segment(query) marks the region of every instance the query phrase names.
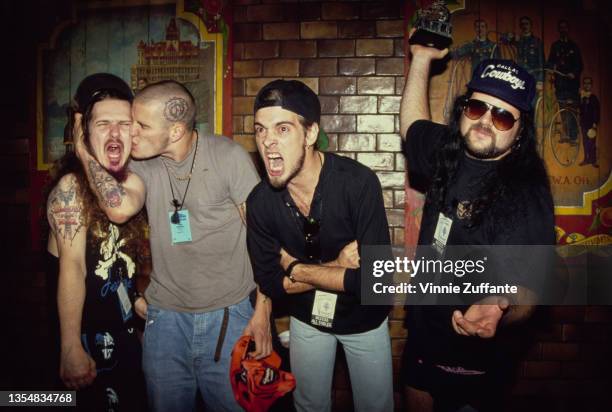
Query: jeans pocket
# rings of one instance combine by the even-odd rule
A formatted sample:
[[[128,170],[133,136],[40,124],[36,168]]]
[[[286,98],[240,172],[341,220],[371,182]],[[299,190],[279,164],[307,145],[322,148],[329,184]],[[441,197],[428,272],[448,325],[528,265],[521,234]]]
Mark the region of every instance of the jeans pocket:
[[[254,311],[252,306],[248,297],[242,301],[229,308],[232,310],[239,316],[248,321],[252,318]]]
[[[147,312],[145,326],[145,330],[151,326],[158,320],[160,316],[162,311],[160,309],[149,304],[147,308]]]

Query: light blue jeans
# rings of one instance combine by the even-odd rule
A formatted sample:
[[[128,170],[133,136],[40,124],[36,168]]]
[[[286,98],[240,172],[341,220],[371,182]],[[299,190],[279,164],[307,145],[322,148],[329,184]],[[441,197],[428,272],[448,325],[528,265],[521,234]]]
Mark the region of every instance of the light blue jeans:
[[[223,318],[223,309],[202,313],[191,313],[172,311],[149,305],[143,343],[143,368],[146,380],[149,405],[150,411],[169,412],[187,412],[195,410],[196,392],[199,387],[207,411],[243,411],[234,398],[229,377],[231,355],[231,351],[253,314],[253,310],[248,297],[239,303],[229,307],[229,320],[219,362],[215,362],[214,357]]]
[[[291,369],[296,379],[296,388],[294,394],[294,402],[298,412],[331,412],[331,390],[337,343],[340,342],[343,346],[347,361],[352,389],[355,411],[372,412],[392,412],[394,408],[393,393],[391,348],[387,320],[383,321],[380,326],[367,332],[347,335],[325,333],[291,316],[290,327],[290,351]]]

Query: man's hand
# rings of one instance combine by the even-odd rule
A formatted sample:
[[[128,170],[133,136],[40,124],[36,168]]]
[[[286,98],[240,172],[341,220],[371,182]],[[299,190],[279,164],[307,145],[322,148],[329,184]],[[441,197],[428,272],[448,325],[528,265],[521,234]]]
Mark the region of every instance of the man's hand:
[[[258,302],[253,315],[242,334],[253,337],[256,348],[254,352],[250,352],[248,355],[256,359],[261,359],[269,356],[272,352],[272,342],[270,320],[271,304],[268,298],[258,292]]]
[[[360,258],[359,254],[357,241],[355,240],[347,245],[343,248],[338,256],[335,261],[335,266],[338,266],[349,269],[356,269],[360,267]]]
[[[410,51],[414,57],[425,58],[428,60],[438,60],[443,58],[448,54],[449,50],[448,48],[441,50],[434,47],[428,47],[423,45],[417,44],[410,44]],[[412,37],[416,30],[414,27],[410,32],[409,36]]]
[[[84,142],[84,135],[82,127],[82,113],[74,113],[74,124],[72,133],[75,152],[77,156],[81,162],[85,162],[89,159],[90,155],[88,151]]]
[[[147,309],[148,305],[145,298],[141,296],[138,296],[134,302],[134,309],[138,316],[145,320],[146,320],[147,314]]]
[[[92,384],[97,375],[95,362],[84,350],[80,344],[62,351],[61,355],[60,376],[65,385],[70,389],[76,390]]]
[[[464,315],[459,311],[454,311],[451,319],[453,328],[457,334],[467,336],[477,336],[483,338],[490,338],[495,336],[497,328],[502,317],[509,306],[509,302],[506,297],[496,296],[492,296],[484,299],[476,304],[470,306]]]

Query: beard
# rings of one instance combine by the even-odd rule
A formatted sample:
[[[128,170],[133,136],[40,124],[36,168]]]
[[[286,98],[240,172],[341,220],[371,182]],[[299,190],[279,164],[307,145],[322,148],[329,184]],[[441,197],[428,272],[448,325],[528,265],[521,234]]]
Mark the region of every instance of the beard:
[[[478,123],[471,126],[463,137],[462,143],[468,154],[475,158],[482,160],[487,160],[494,159],[502,155],[511,150],[513,144],[503,148],[499,148],[496,146],[497,136],[492,127],[479,123]],[[489,135],[491,139],[490,145],[483,147],[477,147],[470,141],[469,136],[472,131],[483,133]]]
[[[280,177],[276,178],[269,178],[270,184],[276,189],[284,189],[289,182],[296,176],[299,174],[302,169],[304,164],[306,151],[302,145],[302,151],[294,166],[289,172],[288,176],[284,179]]]
[[[119,183],[124,183],[128,176],[128,167],[130,160],[129,156],[125,164],[120,169],[116,170],[111,170],[106,168],[102,166],[102,168],[114,178]]]

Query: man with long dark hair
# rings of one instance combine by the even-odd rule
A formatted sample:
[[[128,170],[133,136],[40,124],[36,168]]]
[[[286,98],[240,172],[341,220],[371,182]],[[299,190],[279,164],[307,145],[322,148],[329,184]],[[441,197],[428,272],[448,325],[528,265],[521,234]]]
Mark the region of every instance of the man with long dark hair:
[[[554,226],[552,198],[545,168],[536,151],[534,135],[532,102],[535,91],[535,80],[525,69],[508,60],[485,60],[476,67],[466,94],[456,99],[449,126],[431,122],[428,100],[429,71],[432,61],[443,58],[448,52],[417,45],[411,45],[412,61],[401,103],[400,130],[405,140],[405,152],[411,185],[427,193],[418,245],[434,245],[443,252],[453,245],[549,245],[554,243]],[[530,317],[534,309],[534,292],[520,282],[516,301],[508,296],[488,296],[465,306],[409,306],[407,310],[407,324],[409,335],[405,351],[402,371],[409,411],[455,410],[467,404],[487,410],[499,393],[501,379],[507,378],[509,373],[505,366],[509,354],[501,352],[498,339],[508,324],[516,324]]]
[[[141,346],[135,330],[134,300],[139,248],[144,235],[146,222],[140,214],[121,226],[111,223],[97,204],[95,195],[89,186],[85,171],[74,153],[70,152],[60,160],[47,202],[47,216],[50,228],[48,247],[55,266],[59,266],[58,303],[61,337],[60,378],[69,389],[79,389],[77,404],[81,410],[124,410],[137,411],[146,409],[144,381],[141,365]],[[72,132],[75,121],[74,113],[80,113],[84,145],[89,154],[98,161],[101,167],[120,181],[126,181],[131,142],[129,132],[131,122],[130,105],[133,95],[126,83],[114,75],[99,73],[82,80],[69,111],[68,133]]]

